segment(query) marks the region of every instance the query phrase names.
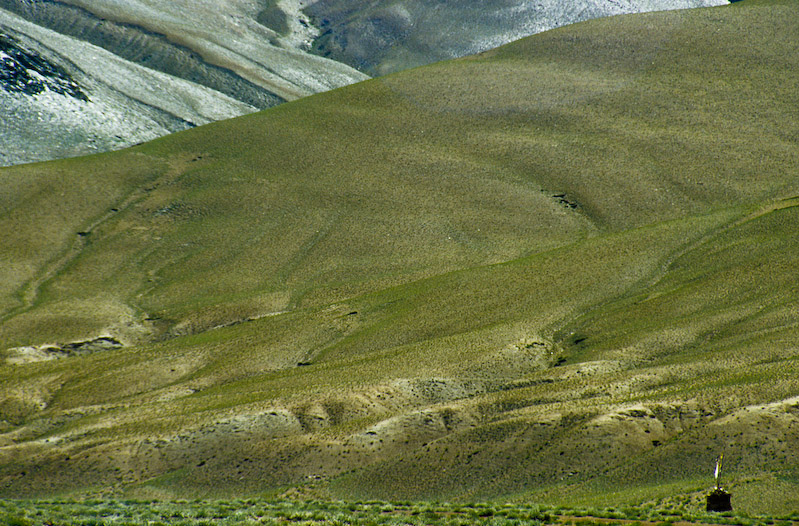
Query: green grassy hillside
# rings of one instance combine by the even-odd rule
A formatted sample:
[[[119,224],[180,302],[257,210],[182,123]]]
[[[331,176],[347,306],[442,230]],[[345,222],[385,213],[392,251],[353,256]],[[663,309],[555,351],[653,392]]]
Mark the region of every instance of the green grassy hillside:
[[[268,111],[187,131],[122,152],[0,170],[0,229],[0,495],[120,494],[144,497],[259,495],[372,499],[504,499],[587,506],[655,503],[698,508],[717,455],[724,452],[736,508],[753,513],[784,513],[799,505],[799,406],[797,372],[799,165],[799,8],[792,2],[746,0],[720,8],[618,17],[561,28],[470,58],[428,66],[286,104]]]

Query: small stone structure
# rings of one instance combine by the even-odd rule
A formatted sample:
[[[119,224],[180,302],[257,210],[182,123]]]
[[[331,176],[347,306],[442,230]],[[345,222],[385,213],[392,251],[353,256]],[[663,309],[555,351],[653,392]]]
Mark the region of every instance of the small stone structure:
[[[731,495],[722,489],[720,485],[720,479],[723,461],[723,453],[717,460],[715,471],[715,488],[707,497],[706,510],[710,512],[719,512],[732,511],[731,499]]]

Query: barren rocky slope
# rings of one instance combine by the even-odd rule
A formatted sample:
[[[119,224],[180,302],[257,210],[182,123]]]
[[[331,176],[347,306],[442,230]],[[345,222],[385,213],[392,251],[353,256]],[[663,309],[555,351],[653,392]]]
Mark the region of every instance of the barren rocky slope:
[[[349,0],[311,0],[305,11],[322,30],[313,47],[315,53],[343,62],[372,75],[381,75],[421,65],[480,52],[545,30],[589,19],[631,13],[723,5],[728,0],[546,0],[533,2],[517,0],[496,0],[473,2],[450,0],[431,2],[416,0],[353,1]]]
[[[0,73],[2,80],[0,103],[3,115],[0,121],[0,165],[9,165],[116,149],[194,126],[255,111],[256,107],[200,85],[130,63],[104,50],[25,22],[0,10],[0,21],[4,29],[0,36]]]

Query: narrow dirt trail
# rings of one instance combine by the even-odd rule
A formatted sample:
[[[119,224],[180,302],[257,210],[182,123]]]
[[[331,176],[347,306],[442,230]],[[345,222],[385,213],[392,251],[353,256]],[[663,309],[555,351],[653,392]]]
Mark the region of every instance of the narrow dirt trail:
[[[150,192],[159,187],[177,181],[185,172],[186,165],[199,157],[194,155],[186,158],[168,160],[168,167],[162,175],[134,189],[119,201],[111,204],[106,212],[85,226],[77,233],[76,238],[71,245],[41,267],[32,279],[22,285],[19,290],[18,294],[21,299],[22,304],[0,316],[0,324],[29,310],[34,307],[43,287],[80,256],[87,246],[93,233],[100,227],[146,198]]]

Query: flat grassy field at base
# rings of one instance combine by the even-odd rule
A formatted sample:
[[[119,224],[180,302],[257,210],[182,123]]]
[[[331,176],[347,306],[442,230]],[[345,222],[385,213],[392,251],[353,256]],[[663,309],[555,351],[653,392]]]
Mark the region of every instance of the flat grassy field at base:
[[[584,509],[555,508],[524,504],[481,503],[459,504],[423,502],[409,502],[279,501],[247,499],[206,501],[74,500],[56,500],[0,501],[0,521],[7,526],[98,526],[102,525],[151,526],[169,525],[192,526],[276,524],[312,525],[319,524],[342,525],[490,525],[501,526],[530,525],[601,525],[606,526],[632,524],[639,526],[701,525],[790,526],[799,522],[799,513],[783,517],[751,516],[730,513],[716,514],[682,508],[645,506],[624,508]]]

